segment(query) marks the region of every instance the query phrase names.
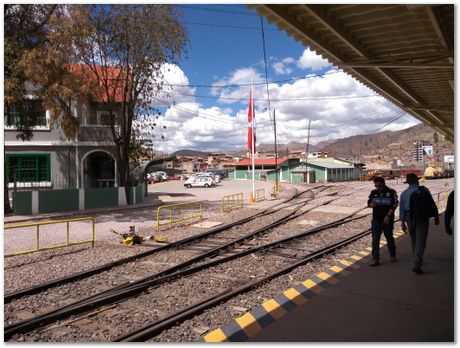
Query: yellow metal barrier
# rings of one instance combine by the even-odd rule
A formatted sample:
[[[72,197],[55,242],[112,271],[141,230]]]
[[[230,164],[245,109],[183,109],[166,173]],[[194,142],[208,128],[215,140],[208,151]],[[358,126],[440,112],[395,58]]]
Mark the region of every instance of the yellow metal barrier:
[[[449,191],[440,191],[440,192],[432,194],[434,199],[434,195],[436,195],[436,205],[439,211],[440,209],[441,211],[441,194],[444,193],[446,194],[445,199],[445,206],[443,208],[445,209],[447,207],[447,203],[448,199]]]
[[[258,201],[265,200],[265,189],[257,189],[259,190],[255,190],[255,201]]]
[[[18,252],[3,255],[4,257],[8,257],[31,253],[47,250],[59,248],[87,243],[91,243],[94,248],[95,236],[95,223],[94,218],[86,217],[84,218],[80,218],[64,220],[49,221],[37,223],[26,224],[20,225],[4,226],[4,230],[31,227],[36,227],[36,248],[34,249]],[[66,243],[62,244],[45,247],[40,247],[40,226],[47,225],[56,224],[60,223],[66,223]],[[70,223],[78,221],[92,221],[92,237],[91,239],[75,242],[70,242]]]
[[[183,221],[197,217],[198,215],[195,214],[195,206],[199,204],[199,220],[202,220],[203,202],[199,201],[195,201],[191,202],[187,202],[169,205],[162,206],[158,207],[157,212],[157,231],[160,231],[160,226],[162,225],[171,224],[176,222]],[[160,212],[165,209],[169,209],[169,221],[165,222],[160,222]],[[183,210],[184,205],[190,207],[191,216],[184,216]],[[180,214],[178,218],[174,219],[173,216],[173,209],[176,207],[180,207],[179,210]]]
[[[222,212],[230,211],[233,208],[238,207],[242,207],[244,206],[243,193],[238,193],[234,194],[228,195],[222,197],[221,204],[221,208]]]

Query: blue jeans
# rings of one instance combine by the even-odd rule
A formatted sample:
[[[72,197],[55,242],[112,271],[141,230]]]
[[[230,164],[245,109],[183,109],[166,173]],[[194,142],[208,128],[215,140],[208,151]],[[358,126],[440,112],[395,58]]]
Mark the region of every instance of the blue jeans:
[[[396,255],[396,250],[395,241],[393,235],[393,229],[394,223],[392,222],[385,226],[382,222],[372,219],[372,259],[379,260],[380,238],[382,230],[387,241],[387,245],[390,255]]]

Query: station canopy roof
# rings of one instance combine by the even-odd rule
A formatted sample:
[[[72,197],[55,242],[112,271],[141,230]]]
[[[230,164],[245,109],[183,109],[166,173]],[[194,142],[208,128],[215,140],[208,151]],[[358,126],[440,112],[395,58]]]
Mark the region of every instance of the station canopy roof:
[[[447,140],[453,141],[454,137],[454,4],[380,4],[376,5],[364,4],[320,4],[316,5],[294,4],[253,4],[247,6],[257,9],[258,13],[301,42],[376,92],[385,97],[405,111],[444,135]]]

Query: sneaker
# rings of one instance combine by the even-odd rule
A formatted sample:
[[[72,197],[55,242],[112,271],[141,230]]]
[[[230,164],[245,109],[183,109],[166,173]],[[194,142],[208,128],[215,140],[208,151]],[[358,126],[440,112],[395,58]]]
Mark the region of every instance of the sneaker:
[[[390,254],[390,259],[392,262],[396,262],[397,261],[396,256],[395,254],[391,255]]]
[[[412,270],[414,273],[419,274],[423,274],[423,270],[418,266],[416,268],[415,266]]]
[[[374,259],[372,259],[369,264],[369,266],[373,267],[379,265],[379,261]]]

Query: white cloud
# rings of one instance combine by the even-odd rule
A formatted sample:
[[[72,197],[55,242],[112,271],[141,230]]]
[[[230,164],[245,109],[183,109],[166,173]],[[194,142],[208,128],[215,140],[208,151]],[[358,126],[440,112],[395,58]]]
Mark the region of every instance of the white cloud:
[[[312,75],[306,78],[283,84],[269,84],[269,90],[272,109],[276,109],[277,130],[278,142],[283,143],[293,141],[306,142],[308,122],[311,118],[311,144],[333,138],[339,138],[359,134],[367,130],[375,129],[389,121],[395,116],[403,113],[396,107],[342,71],[331,71],[321,76]],[[166,130],[160,129],[165,138],[164,142],[158,134],[154,137],[155,150],[171,153],[181,148],[192,148],[198,150],[245,149],[247,137],[247,104],[250,86],[244,86],[229,88],[215,88],[214,95],[219,98],[205,106],[196,101],[195,97],[171,94],[171,100],[176,102],[174,106],[167,109],[164,117],[160,117],[159,124],[167,126]],[[266,88],[264,84],[254,85],[257,138],[258,143],[273,143],[274,139],[272,121],[267,112]],[[264,77],[253,68],[242,68],[234,71],[228,76],[217,81],[214,85],[245,84],[252,79],[255,84],[265,81]],[[179,67],[175,66],[165,73],[165,79],[169,82],[179,84],[188,84],[188,79]],[[381,130],[393,130],[406,128],[419,122],[410,116],[406,116],[393,122]],[[194,95],[194,90],[187,87],[175,87],[173,91]],[[232,105],[234,110],[219,105]],[[222,98],[237,98],[230,100]]]
[[[297,62],[297,67],[303,70],[310,69],[314,71],[320,70],[327,67],[331,65],[328,61],[324,59],[313,51],[309,49],[305,49],[302,55]]]
[[[187,77],[181,69],[176,65],[167,63],[163,65],[161,71],[163,75],[164,85],[161,93],[156,94],[158,98],[167,102],[193,102],[196,100],[193,96],[196,89],[188,87],[189,81]]]
[[[290,65],[295,62],[294,58],[290,57],[286,57],[280,61],[278,61],[272,64],[272,66],[274,70],[276,75],[288,75],[292,73],[293,69],[293,68],[288,65]]]

